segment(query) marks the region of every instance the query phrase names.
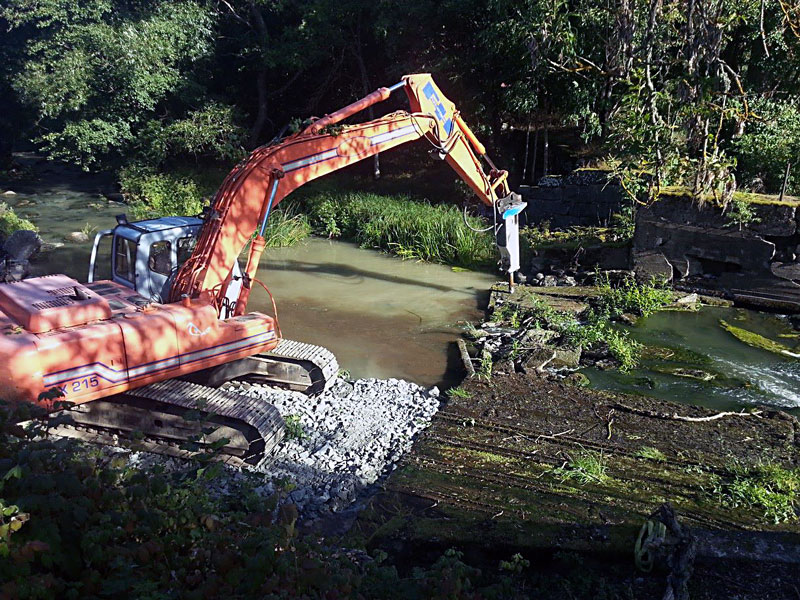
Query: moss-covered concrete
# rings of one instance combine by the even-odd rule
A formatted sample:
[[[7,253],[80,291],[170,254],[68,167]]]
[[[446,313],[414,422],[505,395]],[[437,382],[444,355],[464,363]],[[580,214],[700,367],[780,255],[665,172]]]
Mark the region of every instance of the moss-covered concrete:
[[[779,195],[773,195],[736,191],[733,196],[734,200],[753,204],[768,205],[782,205],[795,207],[800,205],[800,198],[794,196],[784,195],[782,200]],[[695,199],[690,188],[679,186],[665,186],[661,188],[661,195],[671,197],[684,197],[690,201]],[[710,196],[702,198],[705,201],[711,202],[715,199]]]
[[[721,531],[784,532],[794,537],[800,533],[797,520],[775,523],[760,506],[729,506],[715,490],[735,473],[738,465],[767,461],[787,469],[798,469],[798,424],[795,418],[777,411],[692,422],[670,418],[674,415],[704,417],[713,411],[641,398],[615,396],[519,374],[495,377],[490,381],[469,380],[462,387],[470,393],[470,398],[452,398],[360,519],[356,531],[373,543],[434,543],[446,546],[499,546],[533,550],[553,549],[630,554],[637,531],[649,514],[663,502],[671,502],[684,522],[696,528]],[[604,464],[608,478],[583,482],[567,475],[578,455],[590,452]],[[647,458],[654,448],[658,458]]]

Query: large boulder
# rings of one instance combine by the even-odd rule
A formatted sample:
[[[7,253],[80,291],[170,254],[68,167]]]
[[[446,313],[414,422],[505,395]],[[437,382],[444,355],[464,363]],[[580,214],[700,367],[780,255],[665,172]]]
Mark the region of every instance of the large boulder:
[[[28,230],[19,230],[12,233],[4,242],[2,248],[4,255],[8,258],[14,261],[26,261],[38,254],[41,249],[42,244],[42,240],[36,232]]]

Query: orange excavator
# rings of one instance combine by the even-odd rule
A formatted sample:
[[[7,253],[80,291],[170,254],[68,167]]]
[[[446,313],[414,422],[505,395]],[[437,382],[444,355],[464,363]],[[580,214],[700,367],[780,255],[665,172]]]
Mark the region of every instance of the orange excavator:
[[[230,379],[251,379],[315,393],[334,382],[338,369],[335,358],[324,348],[283,339],[273,317],[245,310],[265,243],[263,235],[270,214],[283,198],[305,183],[383,151],[424,137],[495,213],[495,233],[505,270],[512,276],[519,267],[517,216],[525,204],[508,189],[507,172],[495,168],[484,148],[428,74],[415,74],[388,88],[382,88],[333,113],[312,121],[303,131],[257,149],[229,173],[202,218],[172,217],[130,223],[121,215],[116,228],[99,233],[93,249],[88,283],[84,284],[63,275],[50,275],[0,285],[0,399],[35,402],[56,414],[61,408],[56,401],[70,401],[70,422],[58,425],[57,433],[105,443],[139,432],[139,442],[145,449],[179,455],[186,451],[187,439],[222,447],[222,454],[230,463],[258,465],[282,439],[283,423],[275,408],[264,401],[216,389]],[[336,125],[403,88],[412,108],[357,125]],[[111,280],[93,281],[99,239],[112,235]],[[186,412],[202,407],[204,419],[186,419]],[[242,270],[237,260],[249,244],[246,265]]]

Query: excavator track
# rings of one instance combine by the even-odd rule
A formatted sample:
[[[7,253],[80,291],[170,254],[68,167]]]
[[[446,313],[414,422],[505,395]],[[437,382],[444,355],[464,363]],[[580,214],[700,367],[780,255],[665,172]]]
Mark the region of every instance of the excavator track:
[[[233,380],[251,381],[302,392],[311,395],[319,394],[327,390],[335,381],[339,368],[336,357],[324,347],[285,339],[281,339],[276,347],[271,351],[224,364],[200,373],[193,379],[214,387]]]
[[[310,376],[313,387],[318,389],[317,394],[330,388],[335,381],[339,370],[338,362],[334,354],[324,347],[285,339],[281,339],[273,351],[258,356],[268,359],[293,361],[310,369]]]
[[[130,390],[115,396],[82,404],[50,415],[50,434],[108,445],[118,445],[124,441],[125,445],[146,451],[186,458],[220,444],[213,458],[234,466],[262,470],[268,467],[272,455],[284,437],[284,422],[276,408],[263,400],[189,381],[173,379]],[[213,381],[212,385],[222,385],[226,374],[231,378],[254,381],[302,391],[311,394],[325,391],[334,382],[338,371],[338,364],[333,354],[323,347],[282,339],[274,351],[218,367],[201,379]]]
[[[89,402],[49,415],[55,424],[50,430],[51,434],[109,445],[119,445],[121,441],[137,449],[186,458],[198,452],[208,451],[221,440],[227,440],[219,449],[214,458],[237,467],[247,467],[260,470],[267,466],[270,458],[284,437],[284,422],[274,406],[262,400],[181,380],[174,379],[145,386],[106,399]],[[70,417],[65,423],[61,416]]]

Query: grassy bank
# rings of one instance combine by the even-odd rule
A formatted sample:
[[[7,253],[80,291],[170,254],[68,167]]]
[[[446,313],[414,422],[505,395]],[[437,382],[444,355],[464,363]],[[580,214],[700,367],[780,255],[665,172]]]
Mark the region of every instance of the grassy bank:
[[[377,249],[405,257],[467,268],[492,268],[496,258],[491,232],[477,233],[465,225],[461,212],[455,205],[437,205],[402,195],[340,190],[316,186],[310,190],[303,190],[284,201],[272,212],[265,235],[268,247],[290,246],[313,234],[355,242],[365,248]],[[120,172],[121,187],[135,217],[139,219],[171,215],[199,215],[225,175],[214,170],[204,171],[185,169],[162,173],[140,168],[127,168]],[[471,227],[478,229],[487,226],[480,218],[467,217]]]
[[[317,234],[356,242],[363,247],[384,250],[404,258],[411,258],[469,268],[487,268],[494,264],[495,252],[491,233],[477,233],[465,225],[461,211],[453,205],[434,205],[400,195],[387,196],[370,193],[325,191],[306,197],[303,201],[313,229]],[[481,219],[468,217],[469,224],[475,229],[486,227]]]

